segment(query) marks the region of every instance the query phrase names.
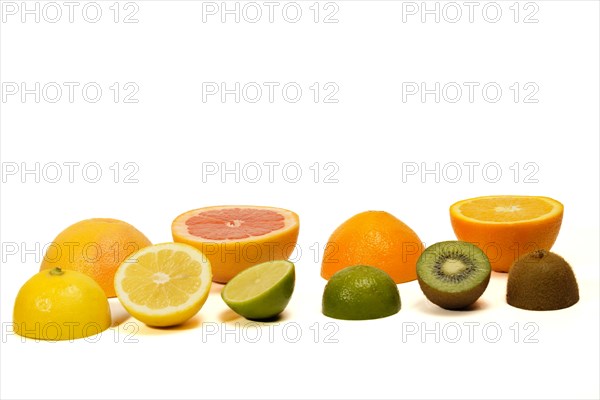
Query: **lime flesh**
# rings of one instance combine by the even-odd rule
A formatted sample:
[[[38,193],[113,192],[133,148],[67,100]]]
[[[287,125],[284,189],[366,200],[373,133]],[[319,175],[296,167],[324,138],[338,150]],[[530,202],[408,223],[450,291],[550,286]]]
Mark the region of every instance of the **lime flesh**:
[[[277,260],[263,263],[249,268],[241,272],[228,282],[221,292],[221,296],[224,301],[232,310],[248,319],[255,320],[266,320],[274,318],[284,310],[289,302],[293,292],[295,283],[295,268],[293,263],[285,260]]]

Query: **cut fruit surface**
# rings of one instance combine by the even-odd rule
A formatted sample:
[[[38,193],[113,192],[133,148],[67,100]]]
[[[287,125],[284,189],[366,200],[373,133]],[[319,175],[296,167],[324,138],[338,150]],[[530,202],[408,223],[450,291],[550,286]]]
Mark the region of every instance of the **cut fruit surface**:
[[[203,211],[185,221],[187,228],[189,234],[205,239],[216,240],[233,240],[246,239],[255,236],[261,236],[281,229],[285,227],[285,216],[272,210],[240,208],[231,208]]]
[[[193,247],[184,244],[172,243],[164,243],[145,248],[134,254],[119,267],[115,276],[115,287],[118,298],[129,313],[141,321],[152,326],[169,326],[181,324],[196,314],[207,299],[212,281],[211,267],[210,263],[202,253]]]
[[[283,260],[276,260],[256,265],[241,272],[232,279],[224,288],[221,294],[223,299],[227,305],[239,314],[249,319],[267,319],[275,317],[285,309],[292,295],[295,283],[295,269],[293,263]]]
[[[546,219],[554,217],[562,214],[563,208],[562,204],[552,199],[545,197],[519,196],[491,196],[489,197],[481,197],[462,201],[453,205],[452,209],[457,216],[477,222],[500,223],[515,223]]]
[[[490,280],[491,268],[488,258],[480,248],[468,242],[446,241],[429,246],[422,254],[417,262],[417,272],[419,284],[426,297],[433,303],[445,309],[463,309],[474,303],[484,292]]]
[[[562,221],[564,207],[561,203],[551,198],[538,196],[486,196],[459,201],[450,207],[450,218],[455,233],[458,239],[476,244],[485,252],[489,259],[493,270],[501,272],[507,272],[513,263],[523,255],[539,249],[550,250],[558,235]]]
[[[185,243],[195,247],[205,254],[212,264],[213,278],[216,282],[226,283],[237,274],[247,268],[267,261],[287,259],[292,253],[295,247],[299,231],[299,220],[298,215],[288,210],[273,207],[255,206],[216,206],[192,210],[178,216],[172,223],[172,234],[175,242]]]

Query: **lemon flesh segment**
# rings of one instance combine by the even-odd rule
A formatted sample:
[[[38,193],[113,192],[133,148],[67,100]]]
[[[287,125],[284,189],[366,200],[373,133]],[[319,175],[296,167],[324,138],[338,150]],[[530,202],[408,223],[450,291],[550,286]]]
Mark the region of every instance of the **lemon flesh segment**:
[[[180,251],[162,250],[157,254],[149,253],[142,256],[138,259],[138,264],[126,269],[123,286],[130,294],[130,300],[137,304],[144,305],[152,309],[157,309],[184,304],[201,285],[200,275],[202,270],[201,264],[192,260],[189,255]]]
[[[281,313],[287,305],[292,295],[295,283],[295,268],[293,263],[283,260],[276,260],[263,263],[249,268],[236,275],[224,288],[221,294],[222,298],[229,307],[239,314],[249,319],[258,320],[270,319]]]
[[[134,316],[149,325],[165,326],[177,324],[184,322],[196,313],[204,303],[208,295],[212,281],[212,277],[210,264],[202,252],[190,246],[183,244],[165,243],[142,249],[121,265],[115,277],[115,285],[119,299],[127,310]]]

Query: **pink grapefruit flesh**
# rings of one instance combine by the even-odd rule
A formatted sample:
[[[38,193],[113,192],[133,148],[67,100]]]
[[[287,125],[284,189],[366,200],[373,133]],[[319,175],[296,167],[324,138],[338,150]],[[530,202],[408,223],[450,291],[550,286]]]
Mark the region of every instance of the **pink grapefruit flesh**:
[[[247,268],[260,263],[275,260],[288,259],[294,250],[299,232],[299,220],[298,215],[288,210],[273,207],[255,206],[216,206],[192,210],[178,216],[172,223],[172,233],[175,242],[188,243],[203,252],[211,263],[213,274],[213,280],[217,282],[226,283],[238,273]]]
[[[285,227],[284,216],[276,212],[270,210],[234,208],[226,208],[228,209],[214,210],[201,212],[195,216],[188,219],[186,223],[188,231],[191,235],[206,239],[217,240],[236,240],[249,238],[255,236],[261,236]]]

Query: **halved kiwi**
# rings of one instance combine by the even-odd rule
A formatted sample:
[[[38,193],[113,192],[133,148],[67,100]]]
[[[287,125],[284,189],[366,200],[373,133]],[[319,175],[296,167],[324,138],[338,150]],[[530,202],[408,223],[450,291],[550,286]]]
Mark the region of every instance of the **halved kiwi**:
[[[445,309],[463,309],[474,303],[483,293],[487,287],[491,273],[491,266],[488,258],[480,248],[468,242],[456,241],[447,241],[437,243],[427,248],[418,259],[416,268],[419,284],[426,297],[435,304]]]
[[[579,291],[577,282],[572,268],[560,255],[544,250],[537,250],[526,255],[516,261],[510,269],[507,284],[507,303],[521,309],[542,311],[563,309],[571,306],[579,301]]]

